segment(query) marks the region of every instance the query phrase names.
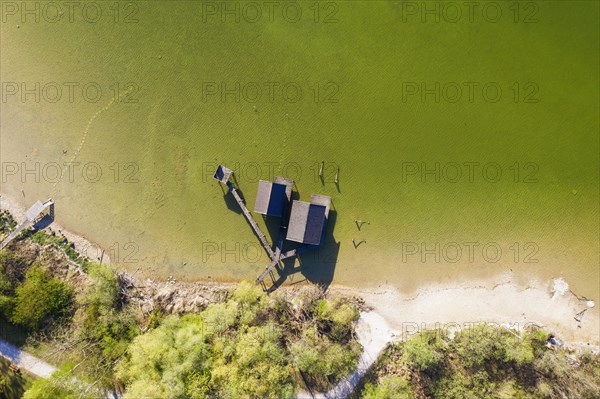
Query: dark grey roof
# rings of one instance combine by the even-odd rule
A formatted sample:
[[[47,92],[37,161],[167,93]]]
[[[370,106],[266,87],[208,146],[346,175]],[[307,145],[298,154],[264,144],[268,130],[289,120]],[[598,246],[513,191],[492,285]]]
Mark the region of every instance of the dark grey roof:
[[[220,164],[217,168],[215,173],[213,177],[218,181],[226,184],[228,181],[232,173],[232,170]]]
[[[271,216],[281,217],[287,208],[291,195],[291,188],[293,183],[290,179],[276,178],[276,182],[271,182],[260,180],[255,204],[254,211],[261,214]]]
[[[293,202],[287,234],[287,240],[314,245],[320,245],[329,211],[330,198],[323,196],[316,196],[314,199],[311,195],[311,203],[300,201],[293,201]]]

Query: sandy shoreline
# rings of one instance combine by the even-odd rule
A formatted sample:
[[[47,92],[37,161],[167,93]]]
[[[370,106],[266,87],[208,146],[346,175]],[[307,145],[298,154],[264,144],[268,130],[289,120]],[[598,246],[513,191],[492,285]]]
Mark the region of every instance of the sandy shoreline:
[[[580,298],[568,289],[568,283],[561,279],[550,281],[530,281],[525,287],[509,274],[501,276],[484,280],[472,280],[459,284],[432,284],[420,287],[415,294],[405,295],[392,286],[384,286],[360,288],[335,285],[330,286],[330,291],[363,297],[366,305],[382,316],[386,324],[382,329],[392,328],[394,340],[406,338],[420,330],[438,328],[451,328],[464,329],[475,323],[484,322],[523,328],[532,323],[539,325],[558,336],[571,347],[577,349],[589,348],[598,351],[600,346],[600,314],[597,304],[598,298]],[[103,253],[102,264],[110,263],[110,258],[100,247],[79,235],[70,232],[55,223],[47,228],[65,236],[80,253],[87,254],[92,260],[99,261],[98,256]],[[9,211],[17,221],[23,220],[25,210],[4,195],[0,199],[0,209]],[[211,285],[218,284],[210,280]]]
[[[416,295],[404,295],[391,286],[371,290],[349,287],[333,287],[334,290],[361,296],[367,305],[384,318],[394,330],[395,339],[404,339],[419,331],[440,328],[447,330],[458,329],[467,329],[477,323],[486,323],[521,329],[531,325],[540,326],[564,340],[567,346],[576,349],[588,348],[595,351],[600,351],[600,319],[598,309],[594,299],[579,298],[567,288],[563,279],[557,279],[549,282],[531,281],[525,288],[512,280],[509,274],[496,279],[472,281],[461,284],[433,284],[420,288]]]

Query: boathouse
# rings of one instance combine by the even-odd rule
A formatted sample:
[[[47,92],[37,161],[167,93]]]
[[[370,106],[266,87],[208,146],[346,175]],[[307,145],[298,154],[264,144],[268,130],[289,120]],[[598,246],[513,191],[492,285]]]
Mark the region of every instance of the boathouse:
[[[279,236],[275,244],[274,251],[251,214],[230,178],[233,173],[231,169],[219,165],[214,175],[216,180],[227,185],[230,192],[234,197],[246,219],[261,243],[271,261],[257,278],[255,282],[263,284],[263,280],[282,260],[292,258],[306,251],[314,249],[323,242],[332,197],[312,194],[310,198],[310,202],[306,202],[294,200],[290,209],[290,205],[293,186],[293,180],[276,176],[273,182],[260,180],[255,204],[254,211],[262,215],[280,217],[280,223]],[[285,239],[306,245],[283,252],[282,251]]]
[[[254,208],[254,212],[268,216],[280,217],[284,216],[290,202],[293,184],[293,180],[281,177],[275,177],[274,182],[260,180]]]
[[[298,201],[293,201],[287,233],[286,239],[288,240],[311,245],[320,245],[323,239],[331,202],[331,198],[327,196],[312,194],[310,202]]]

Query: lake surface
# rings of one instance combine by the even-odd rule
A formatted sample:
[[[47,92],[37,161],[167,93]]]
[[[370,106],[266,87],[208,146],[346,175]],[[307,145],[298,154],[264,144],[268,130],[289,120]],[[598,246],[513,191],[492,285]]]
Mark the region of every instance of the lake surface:
[[[253,208],[258,179],[293,177],[301,200],[315,193],[333,196],[333,211],[324,248],[303,258],[303,272],[290,275],[289,281],[309,280],[363,286],[387,282],[408,291],[424,283],[463,280],[512,271],[517,279],[564,277],[579,294],[599,298],[599,5],[596,1],[477,2],[471,11],[460,2],[438,3],[374,1],[272,3],[179,1],[95,2],[72,7],[42,2],[15,3],[3,3],[0,44],[2,193],[29,207],[36,199],[54,198],[58,223],[102,245],[120,267],[161,278],[234,280],[255,278],[269,262],[243,216],[211,175],[219,162],[232,168],[249,208]],[[256,217],[261,226],[276,235],[275,224]],[[323,179],[318,175],[324,160]]]

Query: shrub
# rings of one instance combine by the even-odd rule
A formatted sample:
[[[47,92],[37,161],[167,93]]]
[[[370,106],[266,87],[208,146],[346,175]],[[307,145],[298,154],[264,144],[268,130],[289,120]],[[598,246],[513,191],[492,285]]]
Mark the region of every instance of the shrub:
[[[534,359],[534,352],[530,341],[522,338],[518,338],[512,334],[504,337],[504,361],[514,363],[517,365],[521,366],[532,363]]]
[[[316,311],[317,320],[325,325],[325,330],[328,331],[331,336],[334,340],[341,340],[347,337],[352,330],[352,323],[358,319],[359,313],[357,309],[348,303],[343,301],[339,298],[332,300],[321,299],[317,302]]]
[[[39,327],[46,320],[51,317],[62,317],[69,309],[72,303],[72,289],[66,284],[59,280],[52,277],[49,272],[45,271],[39,266],[33,266],[27,273],[25,282],[16,289],[15,305],[11,317],[12,322],[26,327],[33,330]]]
[[[128,385],[124,399],[136,399],[159,398],[164,399],[185,397],[185,378],[194,371],[200,371],[207,368],[209,364],[209,349],[203,341],[202,334],[203,323],[201,317],[196,315],[189,315],[182,317],[172,316],[165,318],[161,326],[144,335],[138,336],[129,347],[128,354],[119,364],[116,370],[116,376]]]
[[[150,398],[182,398],[199,399],[226,398],[231,399],[244,398],[292,398],[296,392],[295,370],[301,370],[312,382],[311,388],[326,389],[356,367],[361,345],[352,340],[344,344],[332,340],[320,331],[314,320],[304,320],[306,310],[295,313],[291,304],[281,297],[273,301],[254,285],[240,284],[227,302],[210,305],[198,315],[174,316],[166,317],[159,326],[134,340],[127,354],[119,363],[115,374],[126,386],[125,399]],[[341,301],[334,306],[345,316],[332,319],[339,323],[343,320],[353,320],[355,311],[346,311]],[[281,327],[279,323],[282,313],[293,320],[294,328],[289,329],[289,323]],[[299,338],[294,335],[303,331]]]
[[[437,340],[435,332],[433,333],[424,332],[409,339],[404,345],[404,357],[408,366],[423,371],[434,371],[442,361],[444,356],[436,344],[436,340]]]
[[[498,361],[504,359],[505,352],[505,348],[502,342],[500,333],[497,329],[485,324],[478,325],[458,333],[454,341],[457,352],[460,356],[466,366],[472,368],[479,368],[485,365],[489,361]]]
[[[360,348],[356,345],[344,345],[332,341],[318,332],[317,328],[313,326],[305,330],[301,338],[291,344],[290,349],[292,361],[294,365],[316,389],[325,390],[330,387],[332,383],[338,380],[348,374],[356,367],[360,351]]]

